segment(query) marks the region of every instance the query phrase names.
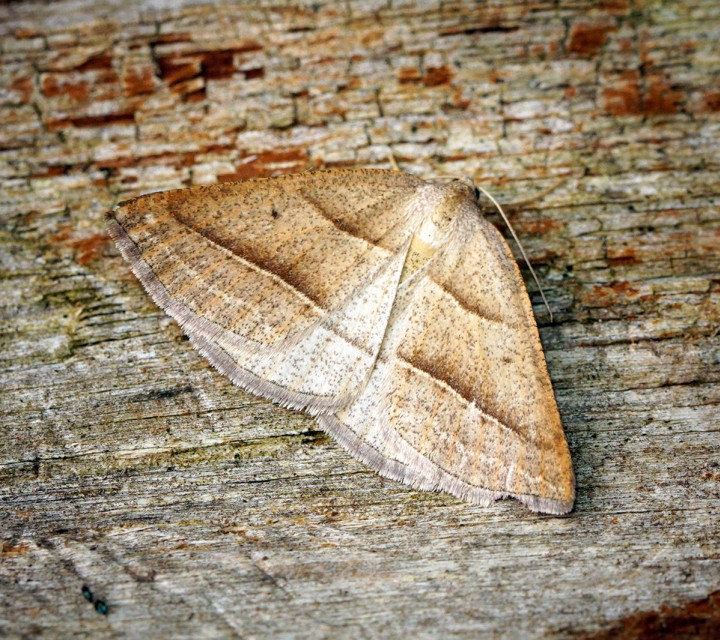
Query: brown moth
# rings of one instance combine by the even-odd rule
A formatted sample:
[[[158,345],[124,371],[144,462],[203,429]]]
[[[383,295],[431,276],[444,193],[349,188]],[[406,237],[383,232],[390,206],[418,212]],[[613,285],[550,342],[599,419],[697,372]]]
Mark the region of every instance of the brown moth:
[[[534,511],[562,514],[572,510],[575,490],[574,473],[529,299],[515,260],[500,233],[482,217],[476,190],[459,181],[443,184],[388,170],[337,169],[155,193],[122,203],[108,214],[111,236],[152,299],[180,324],[200,353],[238,386],[290,408],[305,410],[351,454],[384,476],[423,490],[440,490],[481,505],[512,496]]]

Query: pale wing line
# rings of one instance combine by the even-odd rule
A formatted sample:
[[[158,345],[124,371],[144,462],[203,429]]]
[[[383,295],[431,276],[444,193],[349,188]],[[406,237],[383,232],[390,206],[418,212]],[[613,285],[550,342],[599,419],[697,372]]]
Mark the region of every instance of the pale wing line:
[[[428,378],[438,385],[448,390],[466,406],[472,404],[449,384],[444,381],[438,379],[402,358],[395,356],[393,360],[406,368],[411,369]],[[492,422],[497,424],[504,430],[510,431],[522,442],[527,444],[527,440],[517,429],[505,424],[500,420],[491,414],[483,406],[482,408],[474,399],[472,403],[478,410]],[[489,322],[501,324],[503,326],[509,326],[503,321],[490,318],[474,313],[479,320]],[[407,317],[415,301],[411,300],[408,304],[406,312],[406,317],[400,322],[405,322]],[[465,310],[466,306],[459,303],[454,296],[448,292],[452,299]],[[424,267],[435,259],[440,259],[440,250]],[[439,286],[437,282],[428,275],[427,279],[431,283]],[[418,291],[422,280],[417,283]],[[409,283],[413,276],[405,282]],[[446,291],[443,287],[439,287],[442,291]],[[443,250],[449,250],[444,247]],[[415,296],[417,292],[411,295]]]
[[[187,278],[187,282],[181,285],[174,293],[175,297],[180,297],[199,283],[208,275],[219,268],[223,265],[222,261],[216,261],[200,273],[194,267],[190,267],[190,271],[198,277],[194,278]],[[167,287],[173,286],[177,282],[181,281],[183,277],[182,271],[173,278],[167,280]],[[192,260],[205,251],[202,245],[199,249],[195,249],[190,256],[188,256],[187,261]]]
[[[383,246],[380,242],[400,226],[408,223],[408,215],[403,215],[376,241],[353,231],[350,227],[345,225],[328,214],[318,200],[309,195],[305,189],[300,189],[294,194],[306,202],[319,214],[320,218],[331,224],[339,232],[357,239],[370,246],[370,250],[377,249],[388,255],[393,255],[395,252]],[[372,208],[379,208],[387,202],[397,198],[397,194],[393,194],[379,198],[374,202],[367,204],[363,208],[356,211],[357,214]],[[418,195],[416,190],[411,196],[406,196],[401,206],[407,209],[408,201],[412,200],[412,196]],[[301,254],[300,258],[292,264],[297,264],[305,254]],[[353,266],[351,265],[346,270],[339,273],[343,273]],[[364,257],[368,252],[362,254]]]
[[[387,319],[385,323],[385,328],[378,344],[377,350],[374,355],[372,363],[367,374],[364,378],[362,385],[353,397],[354,399],[358,397],[367,385],[369,380],[372,375],[374,368],[380,354],[381,349],[388,331],[389,321],[398,291],[398,282],[401,276],[402,270],[411,242],[412,235],[407,241],[401,256],[397,255],[403,259],[399,261],[399,268],[396,267],[397,274],[393,284],[393,299],[387,312]],[[373,314],[373,324],[377,321],[380,311],[381,305],[377,305]],[[343,391],[345,390],[346,382],[343,386]]]
[[[250,308],[261,299],[265,296],[262,292],[251,301],[236,298],[224,291],[211,284],[206,284],[205,289],[213,294],[213,300],[220,299],[230,304],[239,302],[245,310]],[[198,282],[198,280],[204,277],[223,264],[218,262],[211,267],[201,272],[192,267],[183,267],[187,269],[186,273],[191,273],[196,277],[193,281],[186,284],[177,291],[174,291],[171,295],[175,298],[180,299],[183,294]],[[226,327],[222,327],[213,321],[206,318],[202,318],[206,321],[220,328],[222,332],[231,335],[239,335],[234,332],[235,324]],[[235,348],[239,348],[247,352],[252,346],[247,347],[243,346],[233,345]],[[167,246],[162,248],[165,254],[171,251],[171,247]],[[159,276],[158,281],[162,282]],[[158,272],[153,267],[153,271]],[[197,313],[198,317],[202,317]],[[220,245],[217,246],[222,249]],[[269,346],[266,348],[273,348]],[[168,287],[163,283],[166,288]]]
[[[298,195],[314,208],[317,210],[321,217],[332,224],[335,228],[344,233],[373,246],[389,251],[379,243],[385,238],[402,223],[406,223],[409,221],[403,216],[396,222],[376,241],[371,239],[352,230],[350,225],[345,225],[340,221],[328,215],[318,200],[307,194],[306,190],[298,190]],[[399,198],[396,192],[379,198],[374,202],[366,204],[364,207],[355,211],[356,215],[360,216],[361,213],[370,209],[380,208],[389,201]],[[408,200],[417,195],[417,189],[415,189],[411,196],[406,196],[403,205],[406,206]]]
[[[235,325],[228,327],[222,327],[215,322],[196,313],[188,308],[188,311],[196,316],[200,322],[207,323],[212,327],[212,331],[198,327],[198,331],[206,332],[212,340],[221,335],[230,342],[232,347],[247,354],[254,354],[264,349],[271,351],[279,351],[285,344],[281,341],[280,345],[266,345],[252,342],[250,338],[241,337],[234,331]],[[246,309],[250,308],[265,295],[261,290],[251,302],[233,297],[226,292],[217,289],[213,284],[206,285],[207,290],[213,293],[215,299],[220,299],[230,303],[239,303]],[[250,262],[200,234],[205,239],[223,252],[227,253],[234,259],[251,269],[267,275],[273,275]],[[192,267],[184,267],[197,278],[203,274]],[[295,289],[288,283],[284,284],[293,289],[297,295],[302,297],[302,293]],[[322,319],[318,319],[313,322],[312,328],[318,327]],[[193,233],[199,233],[192,228],[185,226],[187,230]],[[179,298],[179,292],[174,292],[171,296]],[[281,278],[279,282],[285,282]],[[315,306],[315,310],[321,308]],[[186,306],[184,302],[180,303]],[[156,279],[161,282],[160,278]]]
[[[386,429],[392,428],[395,432],[397,437],[401,439],[408,449],[416,453],[417,455],[427,459],[429,464],[433,465],[443,473],[448,475],[472,487],[485,488],[480,485],[473,484],[466,481],[461,481],[459,477],[440,463],[431,460],[425,456],[417,449],[409,443],[392,427],[388,420],[386,425],[381,428]],[[471,404],[466,404],[461,410],[457,419],[457,423],[456,431],[459,429],[461,424],[465,419],[468,413],[474,408],[480,413],[484,413],[475,405]],[[484,462],[497,465],[497,457],[488,455],[482,451],[478,451],[478,458],[483,460]]]
[[[335,220],[325,214],[323,209],[319,203],[308,197],[304,191],[301,190],[296,194],[303,199],[319,213],[321,217],[331,223],[335,228],[344,233],[360,240],[369,245],[367,251],[362,254],[362,258],[375,249],[377,249],[388,255],[395,255],[395,253],[377,243],[373,242],[362,236],[355,234],[339,225]],[[393,232],[402,225],[408,225],[412,217],[411,212],[402,215],[385,233],[381,238],[381,240]],[[407,210],[411,209],[408,204],[412,201],[413,197],[408,196],[401,206]],[[378,205],[388,201],[391,197],[387,197],[376,202],[372,206]],[[337,275],[342,275],[354,266],[351,264]],[[410,235],[414,234],[415,229],[411,229],[412,233]],[[366,210],[370,205],[361,210]],[[418,195],[415,192],[413,196]]]
[[[463,500],[470,499],[479,504],[488,505],[493,501],[509,497],[516,498],[532,510],[558,514],[564,514],[572,509],[573,501],[565,501],[542,497],[532,494],[516,493],[508,490],[498,491],[464,481],[446,468],[422,455],[396,431],[386,416],[377,415],[380,425],[381,438],[389,443],[390,447],[401,453],[400,457],[407,461],[399,461],[404,467],[402,472],[388,468],[383,464],[375,464],[373,459],[365,460],[378,472],[392,479],[409,484],[416,489],[447,492]],[[345,430],[352,431],[339,421],[332,413],[317,419],[322,427],[327,429],[330,434],[335,436],[339,426]],[[524,475],[535,480],[542,480],[542,475],[530,475],[526,473]],[[467,405],[466,412],[470,404],[460,395],[459,400]],[[482,454],[487,461],[496,460]],[[474,405],[479,412],[484,413],[478,406]],[[351,453],[358,453],[353,449],[348,447]],[[335,425],[329,421],[334,419]],[[451,393],[456,393],[450,388]]]
[[[408,463],[395,458],[386,458],[380,451],[358,436],[354,431],[338,420],[334,414],[325,414],[315,417],[321,428],[331,436],[352,455],[361,460],[379,474],[392,480],[400,482],[416,489],[428,491],[443,491],[464,500],[469,500],[481,505],[487,506],[496,500],[510,496],[505,492],[497,492],[477,486],[469,485],[435,466],[413,449],[393,431],[391,438],[386,434],[384,425],[382,437],[400,452],[404,450],[407,456],[414,459]],[[559,512],[562,506],[551,505]],[[522,501],[528,503],[520,496],[514,496]],[[538,508],[547,508],[546,504]]]
[[[205,250],[204,246],[200,245],[200,247],[193,250],[187,258],[187,260],[193,260]],[[162,269],[157,269],[156,273],[159,279],[164,276],[168,270],[172,270],[173,266],[171,262]],[[171,278],[167,278],[167,285],[170,286],[174,284],[178,279],[182,277],[183,273],[179,271],[175,276]],[[197,273],[197,270],[192,269],[193,273]],[[147,254],[145,254],[145,260],[147,258]]]
[[[328,325],[333,316],[314,303],[301,292],[278,276],[269,271],[263,269],[254,263],[224,247],[191,227],[184,225],[190,231],[197,234],[230,257],[251,268],[259,273],[269,275],[274,280],[283,284],[304,300],[312,304],[314,309],[324,312],[325,317],[320,319],[306,330],[305,334],[292,342],[295,344],[321,326],[325,328],[356,349],[370,354],[365,346],[340,333],[333,327]],[[257,351],[251,350],[241,344],[235,344],[236,340],[240,340],[237,334],[222,327],[219,327],[224,339],[226,335],[231,347],[255,355]],[[377,268],[375,272],[370,275],[365,286],[369,285],[387,269],[393,263],[389,262]],[[289,346],[284,340],[278,345],[259,345],[256,350],[266,349],[278,352],[285,349]],[[352,300],[353,296],[349,294],[336,311],[340,311]],[[228,296],[222,292],[218,292],[220,297],[227,298]],[[218,327],[213,321],[205,320]],[[191,267],[190,271],[197,274]],[[262,293],[257,299],[262,299]],[[215,287],[208,287],[214,291]],[[215,339],[215,335],[208,338]]]
[[[321,325],[355,348],[368,353],[367,349],[348,337],[338,333],[336,329],[329,325],[334,315],[328,314],[300,291],[272,272],[266,270],[240,255],[235,253],[179,220],[177,222],[192,233],[196,234],[231,258],[259,273],[270,276],[274,280],[295,293],[304,301],[312,305],[313,309],[323,313],[325,317],[319,319],[317,323],[307,329],[305,333],[309,334]],[[228,334],[232,347],[244,352],[255,353],[241,344],[232,344],[239,339],[235,333],[231,332],[211,321],[197,316],[202,320],[218,327],[223,334]],[[372,273],[368,276],[368,280],[359,288],[364,288],[368,286],[387,269],[392,265],[392,259],[382,264]],[[260,345],[257,350],[264,349],[280,350],[289,347],[285,341],[278,345]],[[353,295],[349,293],[345,300],[334,311],[339,312],[353,299]],[[390,257],[396,257],[385,249],[379,248]],[[218,291],[220,297],[226,298],[227,294]],[[197,271],[191,268],[189,270],[198,275]],[[295,343],[303,338],[301,336]],[[214,287],[209,288],[215,291]]]
[[[143,258],[139,248],[135,242],[115,218],[110,218],[108,225],[110,234],[133,271],[156,303],[176,319],[183,328],[188,327],[195,332],[204,335],[211,340],[225,331],[222,327],[211,321],[196,314],[185,305],[172,297],[163,283],[159,279],[151,266]],[[250,348],[239,349],[251,353]]]
[[[195,313],[182,303],[173,298],[159,279],[152,268],[143,258],[138,246],[116,219],[111,218],[108,225],[109,231],[111,236],[118,246],[122,255],[130,265],[132,270],[156,303],[178,321],[183,328],[190,327],[193,332],[200,334],[211,340],[215,340],[220,336],[226,337],[231,347],[248,355],[257,354],[263,347],[269,350],[273,347],[243,343],[237,334],[232,334],[216,323]],[[245,261],[220,245],[216,245],[224,252],[228,252],[230,256],[241,261]],[[266,273],[261,269],[248,262],[247,266],[261,273]],[[284,280],[277,278],[282,287]],[[315,308],[314,302],[308,303]],[[267,273],[271,277],[275,274]],[[277,351],[282,347],[276,347]]]
[[[512,328],[503,318],[482,313],[477,309],[472,308],[442,283],[429,276],[428,279],[431,282],[451,298],[459,307],[480,319],[490,322],[496,323],[505,327]]]
[[[240,255],[233,252],[205,235],[179,219],[172,216],[175,222],[179,224],[183,230],[199,236],[233,260],[238,262],[252,271],[268,277],[277,284],[293,293],[318,314],[325,315],[326,311],[302,292],[276,274],[266,270]],[[189,312],[194,314],[201,324],[196,328],[212,339],[222,334],[232,343],[233,348],[248,354],[255,354],[264,349],[271,351],[279,350],[287,346],[285,340],[276,345],[266,345],[255,342],[248,338],[241,338],[234,331],[234,327],[223,328],[215,322],[194,313],[188,308]],[[207,288],[214,292],[217,297],[227,301],[239,302],[237,298],[230,298],[227,293],[217,290],[210,284]],[[124,233],[135,246],[141,259],[149,266],[146,259],[148,253],[142,254],[134,241],[118,222]],[[185,265],[185,269],[196,277],[202,275],[195,268]],[[323,319],[319,318],[312,323],[311,329],[316,328]],[[153,271],[156,280],[164,286],[154,269],[150,267]],[[244,307],[251,307],[252,303],[242,302]],[[200,251],[196,251],[191,255],[195,256]],[[262,291],[258,299],[263,297]]]
[[[461,480],[456,475],[439,464],[422,455],[400,435],[390,423],[386,416],[378,415],[376,419],[380,422],[381,437],[394,449],[403,453],[405,458],[410,460],[403,463],[408,471],[399,477],[388,473],[387,476],[420,489],[447,492],[463,500],[471,499],[478,503],[487,505],[494,500],[510,497],[516,498],[532,510],[558,514],[568,513],[572,508],[574,500],[566,501],[542,497],[532,494],[517,493],[507,490],[497,491]],[[526,477],[541,481],[544,476],[524,473]],[[459,400],[469,405],[461,395]],[[382,468],[377,468],[378,472],[385,473]],[[474,406],[482,414],[480,407]],[[330,415],[324,418],[335,418]],[[491,459],[483,454],[486,460]]]
[[[380,245],[357,233],[352,231],[351,229],[329,215],[318,201],[310,196],[302,189],[297,192],[297,195],[318,212],[321,218],[331,224],[337,231],[355,238],[375,247],[385,249]],[[368,207],[380,204],[390,198],[386,198],[380,200],[372,205],[367,205]]]
[[[306,303],[313,307],[313,309],[324,314],[327,311],[319,305],[308,296],[276,274],[263,268],[239,254],[235,253],[207,236],[203,233],[186,224],[179,219],[175,218],[177,222],[193,233],[199,236],[219,249],[231,258],[236,260],[255,271],[270,277],[274,281],[294,293]]]
[[[435,385],[439,386],[448,391],[462,404],[466,407],[473,405],[489,422],[514,435],[517,439],[525,444],[530,443],[523,434],[511,426],[504,423],[496,417],[489,413],[488,410],[478,404],[476,400],[469,401],[445,381],[436,378],[430,374],[414,365],[401,358],[397,357],[392,360],[403,368],[414,371],[422,377],[431,380]]]
[[[529,297],[519,268],[508,246],[496,228],[482,218],[469,218],[463,223],[472,226],[472,235],[479,235],[501,265],[506,266],[498,276],[510,281],[509,292],[519,292],[521,299],[516,311],[521,327],[530,332],[534,335],[533,345],[529,350],[530,359],[536,371],[545,372],[545,376],[549,381],[549,375],[544,355],[533,346],[540,340]],[[543,468],[544,459],[547,454],[543,448],[535,447],[539,449],[540,463],[539,468]],[[533,436],[537,436],[539,429],[539,424],[531,423],[529,427]],[[542,474],[538,476],[530,476],[536,479],[542,479]],[[530,440],[526,440],[525,447],[529,446]],[[507,482],[511,481],[508,475]]]

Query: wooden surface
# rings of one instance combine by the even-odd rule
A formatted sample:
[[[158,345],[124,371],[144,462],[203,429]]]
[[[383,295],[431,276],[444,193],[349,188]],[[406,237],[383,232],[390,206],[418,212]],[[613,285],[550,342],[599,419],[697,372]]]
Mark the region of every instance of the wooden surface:
[[[720,142],[720,2],[697,0],[670,2],[405,3],[375,2],[194,6],[168,2],[102,3],[80,0],[47,4],[11,3],[0,7],[0,423],[0,633],[7,637],[540,637],[638,637],[652,633],[713,637],[720,625],[720,225],[718,177]],[[422,176],[470,174],[505,203],[519,202],[565,181],[539,201],[509,211],[545,288],[556,319],[551,324],[533,285],[529,285],[576,471],[578,495],[575,511],[563,518],[536,515],[510,500],[483,510],[444,495],[420,493],[377,477],[324,436],[309,417],[274,407],[235,388],[192,350],[177,326],[151,303],[106,237],[102,214],[116,202],[143,192],[325,166],[385,166],[390,148],[404,169]],[[84,584],[109,608],[104,616],[80,592]]]

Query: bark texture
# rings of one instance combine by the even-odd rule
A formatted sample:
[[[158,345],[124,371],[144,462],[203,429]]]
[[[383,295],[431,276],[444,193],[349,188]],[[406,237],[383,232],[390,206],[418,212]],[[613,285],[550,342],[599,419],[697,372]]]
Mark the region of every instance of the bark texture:
[[[121,3],[75,0],[47,4],[11,3],[0,7],[0,220],[0,633],[8,637],[517,637],[639,637],[650,633],[718,637],[720,574],[720,197],[720,3],[713,1],[394,2],[203,4],[152,1]],[[390,149],[403,169],[421,176],[470,175],[506,203],[531,202],[509,207],[511,219],[543,283],[555,317],[551,323],[532,281],[529,286],[577,476],[577,508],[565,518],[536,515],[511,500],[484,509],[380,479],[323,435],[312,419],[249,396],[220,376],[190,347],[177,326],[151,303],[109,241],[102,214],[120,200],[155,190],[328,166],[386,166]]]

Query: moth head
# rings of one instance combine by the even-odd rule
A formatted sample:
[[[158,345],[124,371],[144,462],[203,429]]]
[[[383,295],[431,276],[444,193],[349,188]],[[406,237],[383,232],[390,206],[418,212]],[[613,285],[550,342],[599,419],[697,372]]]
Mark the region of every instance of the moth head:
[[[465,175],[454,179],[453,181],[463,185],[468,188],[475,202],[479,202],[482,194],[480,190],[476,185],[473,179],[469,176]]]
[[[469,178],[456,179],[443,183],[436,183],[438,199],[433,198],[434,202],[430,217],[434,225],[440,230],[446,230],[461,211],[477,203],[477,198],[475,186]]]

